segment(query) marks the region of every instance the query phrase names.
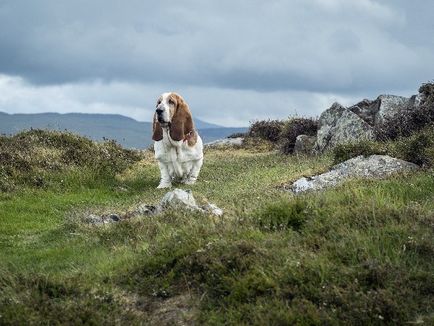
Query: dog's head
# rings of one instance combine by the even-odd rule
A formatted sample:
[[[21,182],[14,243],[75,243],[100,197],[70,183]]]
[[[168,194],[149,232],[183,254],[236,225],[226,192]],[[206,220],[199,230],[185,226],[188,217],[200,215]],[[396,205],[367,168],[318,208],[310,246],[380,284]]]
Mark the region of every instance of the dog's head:
[[[158,141],[163,139],[163,132],[162,128],[168,128],[172,139],[178,141],[185,139],[189,135],[194,132],[194,125],[191,113],[187,104],[183,98],[179,94],[172,92],[168,93],[163,93],[157,101],[155,115],[154,113],[153,134],[153,140]]]

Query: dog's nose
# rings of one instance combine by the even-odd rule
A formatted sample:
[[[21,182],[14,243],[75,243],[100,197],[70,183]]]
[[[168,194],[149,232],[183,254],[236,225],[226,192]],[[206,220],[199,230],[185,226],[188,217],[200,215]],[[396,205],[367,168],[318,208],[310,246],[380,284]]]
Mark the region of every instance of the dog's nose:
[[[163,110],[159,108],[157,109],[156,110],[157,115],[161,115],[163,112]]]

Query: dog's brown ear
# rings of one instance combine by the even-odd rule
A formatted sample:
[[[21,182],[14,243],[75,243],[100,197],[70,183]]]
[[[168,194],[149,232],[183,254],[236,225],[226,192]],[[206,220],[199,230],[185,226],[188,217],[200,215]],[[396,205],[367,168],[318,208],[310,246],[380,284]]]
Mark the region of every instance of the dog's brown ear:
[[[153,127],[153,134],[152,139],[155,141],[159,141],[163,139],[163,131],[161,126],[157,119],[156,113],[154,114]]]
[[[175,93],[171,95],[175,98],[176,105],[174,115],[171,120],[170,133],[171,138],[176,141],[184,140],[186,136],[191,135],[194,131],[194,125],[191,113],[187,104],[181,96]],[[190,141],[189,144],[191,146]]]

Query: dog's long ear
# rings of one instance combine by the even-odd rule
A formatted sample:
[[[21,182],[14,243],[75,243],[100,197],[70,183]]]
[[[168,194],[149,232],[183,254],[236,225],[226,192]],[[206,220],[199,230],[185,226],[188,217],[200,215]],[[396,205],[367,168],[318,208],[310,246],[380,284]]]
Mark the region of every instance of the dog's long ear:
[[[194,132],[194,124],[191,113],[187,104],[181,96],[175,93],[171,95],[175,97],[176,103],[175,111],[171,121],[170,131],[170,135],[173,140],[178,141],[183,140],[187,136]]]
[[[161,126],[157,119],[156,113],[154,114],[153,125],[153,134],[152,139],[155,141],[159,141],[163,139],[163,131]]]

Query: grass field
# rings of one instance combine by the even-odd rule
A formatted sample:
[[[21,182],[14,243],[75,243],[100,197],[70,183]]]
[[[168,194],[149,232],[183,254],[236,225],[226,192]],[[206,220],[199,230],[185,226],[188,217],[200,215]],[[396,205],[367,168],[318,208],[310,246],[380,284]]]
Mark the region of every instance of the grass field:
[[[189,212],[173,211],[150,217],[139,217],[113,225],[91,226],[82,221],[91,212],[123,212],[141,203],[157,204],[166,191],[157,189],[159,172],[151,153],[114,177],[95,172],[92,167],[71,168],[47,174],[43,188],[25,185],[0,193],[0,324],[168,324],[255,324],[259,325],[316,324],[381,324],[434,323],[434,177],[432,169],[379,181],[353,180],[336,189],[296,197],[282,189],[282,185],[303,176],[325,171],[333,162],[330,156],[312,157],[283,156],[273,152],[252,152],[248,150],[223,149],[207,151],[200,179],[196,185],[187,187],[199,202],[209,201],[224,209],[225,215],[219,218]]]

